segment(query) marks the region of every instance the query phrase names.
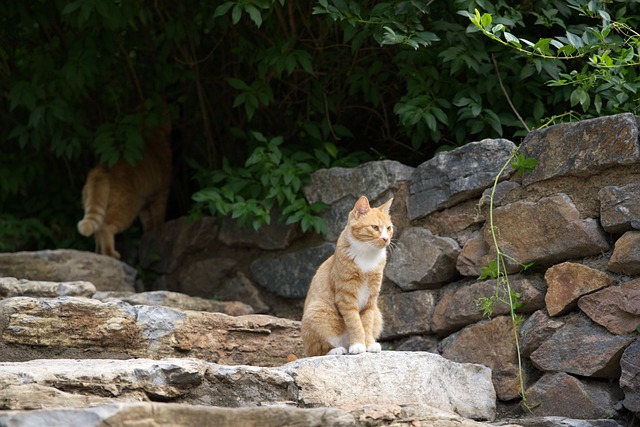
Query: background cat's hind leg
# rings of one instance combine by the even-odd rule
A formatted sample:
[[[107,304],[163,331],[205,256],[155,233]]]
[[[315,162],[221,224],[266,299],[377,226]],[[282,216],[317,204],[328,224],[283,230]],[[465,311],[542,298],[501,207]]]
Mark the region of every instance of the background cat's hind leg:
[[[139,216],[143,226],[143,230],[146,232],[155,229],[164,223],[168,194],[168,192],[162,192],[151,199],[141,210]]]
[[[97,231],[95,236],[96,240],[96,248],[99,253],[118,259],[121,257],[119,252],[115,248],[115,234],[111,227],[106,226]]]

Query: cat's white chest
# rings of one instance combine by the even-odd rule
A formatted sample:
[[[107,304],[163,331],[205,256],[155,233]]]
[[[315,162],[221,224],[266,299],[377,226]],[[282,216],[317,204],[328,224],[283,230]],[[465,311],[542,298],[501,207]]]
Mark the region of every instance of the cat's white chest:
[[[368,273],[378,268],[382,262],[386,260],[386,248],[378,248],[362,242],[357,241],[349,236],[350,247],[348,249],[349,256],[352,257],[354,262],[363,273]]]

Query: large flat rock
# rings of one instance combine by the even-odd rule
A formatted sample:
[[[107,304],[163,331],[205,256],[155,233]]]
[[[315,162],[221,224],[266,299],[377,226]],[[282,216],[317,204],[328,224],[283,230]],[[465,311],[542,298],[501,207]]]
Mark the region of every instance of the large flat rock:
[[[233,317],[225,314],[179,310],[160,306],[131,305],[124,302],[102,302],[92,299],[72,297],[46,298],[16,297],[0,301],[0,361],[21,361],[38,358],[83,358],[178,357],[196,357],[209,361],[233,365],[237,364],[277,366],[286,362],[288,354],[302,354],[299,322],[265,315],[250,315]]]
[[[0,410],[20,410],[56,407],[88,407],[105,404],[159,401],[173,403],[227,407],[280,406],[315,408],[331,407],[353,412],[354,408],[391,407],[410,412],[419,419],[428,419],[435,416],[453,420],[463,418],[489,420],[495,419],[495,394],[491,380],[491,371],[484,366],[452,362],[432,353],[400,352],[384,352],[354,356],[329,356],[301,359],[280,367],[226,366],[191,358],[110,360],[63,359],[0,363]]]

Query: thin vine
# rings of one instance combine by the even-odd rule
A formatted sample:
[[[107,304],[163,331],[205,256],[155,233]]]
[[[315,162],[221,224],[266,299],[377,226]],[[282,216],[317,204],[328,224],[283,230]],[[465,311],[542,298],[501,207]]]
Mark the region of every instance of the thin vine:
[[[494,202],[495,192],[500,179],[509,166],[515,169],[518,174],[531,171],[537,163],[537,159],[525,157],[519,150],[519,145],[511,154],[494,179],[488,202],[488,231],[492,239],[493,247],[495,251],[495,260],[491,260],[488,266],[481,268],[481,274],[478,279],[483,280],[489,278],[496,280],[495,294],[490,297],[479,298],[476,303],[483,309],[483,316],[492,316],[494,303],[503,303],[509,307],[509,313],[512,321],[518,369],[519,393],[525,406],[530,409],[536,406],[528,403],[525,390],[524,374],[518,327],[522,324],[523,316],[515,312],[523,305],[521,300],[522,295],[512,289],[509,279],[507,260],[517,263],[523,272],[531,267],[534,263],[523,264],[502,251],[498,243],[498,229],[494,221]]]

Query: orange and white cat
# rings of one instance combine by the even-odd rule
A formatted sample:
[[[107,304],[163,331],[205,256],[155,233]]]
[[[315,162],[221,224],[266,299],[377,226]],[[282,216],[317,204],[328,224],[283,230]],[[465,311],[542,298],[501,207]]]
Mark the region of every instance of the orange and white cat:
[[[353,354],[367,352],[381,352],[381,346],[377,341],[382,331],[383,319],[377,303],[386,262],[386,249],[393,235],[393,226],[389,214],[392,198],[378,208],[371,208],[366,196],[362,196],[349,214],[347,225],[337,240],[335,253],[320,266],[312,280],[305,302],[301,328],[301,333],[306,356]]]
[[[89,172],[82,194],[85,216],[78,224],[79,233],[87,237],[95,233],[96,252],[120,259],[120,254],[115,248],[115,235],[127,229],[139,214],[145,232],[154,229],[163,223],[170,188],[172,167],[170,141],[170,123],[153,129],[151,137],[148,141],[142,159],[133,166],[122,158],[112,166],[98,165]]]

